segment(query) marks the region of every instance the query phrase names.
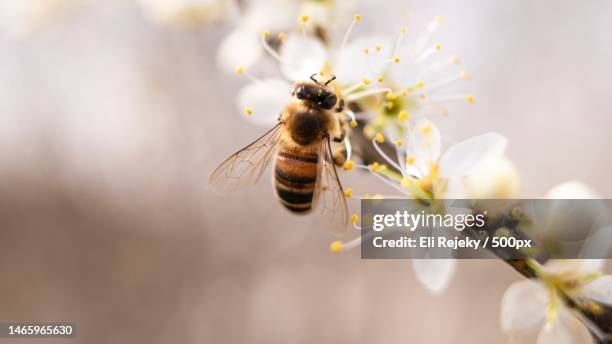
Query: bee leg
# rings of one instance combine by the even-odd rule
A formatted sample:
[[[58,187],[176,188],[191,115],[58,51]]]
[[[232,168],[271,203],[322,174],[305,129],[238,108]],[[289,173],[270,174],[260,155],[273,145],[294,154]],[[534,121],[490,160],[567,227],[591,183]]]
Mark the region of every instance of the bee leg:
[[[345,146],[340,146],[335,149],[333,153],[332,152],[334,162],[336,166],[341,167],[344,165],[347,160],[347,152]]]
[[[338,106],[335,110],[337,111],[335,112],[342,112],[344,110],[345,104],[344,99],[340,99],[340,101]]]
[[[338,142],[339,143],[343,141],[346,136],[346,130],[341,119],[338,120],[339,124],[340,136],[335,137],[333,138],[334,142]]]

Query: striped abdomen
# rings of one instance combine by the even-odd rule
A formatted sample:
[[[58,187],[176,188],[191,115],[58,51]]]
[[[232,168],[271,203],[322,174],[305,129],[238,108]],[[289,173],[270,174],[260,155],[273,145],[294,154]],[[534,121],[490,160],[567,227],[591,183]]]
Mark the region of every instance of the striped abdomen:
[[[317,176],[318,156],[315,154],[294,151],[281,148],[277,155],[275,166],[274,181],[278,196],[282,204],[291,211],[296,212],[308,212],[311,208],[314,188]]]

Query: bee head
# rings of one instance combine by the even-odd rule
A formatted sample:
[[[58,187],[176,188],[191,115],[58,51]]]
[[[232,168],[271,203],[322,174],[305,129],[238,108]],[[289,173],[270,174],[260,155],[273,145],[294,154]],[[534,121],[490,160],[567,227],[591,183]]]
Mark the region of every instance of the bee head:
[[[328,84],[336,78],[334,76],[324,84],[319,83],[312,75],[310,79],[313,81],[303,81],[296,83],[292,92],[292,96],[296,97],[297,99],[328,110],[333,108],[336,105],[338,98],[335,93]]]

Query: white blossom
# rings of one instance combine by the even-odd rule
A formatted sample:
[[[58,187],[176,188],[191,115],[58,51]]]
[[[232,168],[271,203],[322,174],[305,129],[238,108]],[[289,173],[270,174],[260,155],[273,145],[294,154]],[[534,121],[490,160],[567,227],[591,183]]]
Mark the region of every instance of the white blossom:
[[[580,300],[592,300],[609,305],[612,304],[612,275],[600,275],[604,260],[553,260],[537,268],[539,281],[527,280],[514,283],[507,289],[502,299],[500,324],[505,333],[527,333],[540,326],[537,344],[576,343],[592,343],[591,338],[587,328],[565,304],[562,295],[567,295]]]

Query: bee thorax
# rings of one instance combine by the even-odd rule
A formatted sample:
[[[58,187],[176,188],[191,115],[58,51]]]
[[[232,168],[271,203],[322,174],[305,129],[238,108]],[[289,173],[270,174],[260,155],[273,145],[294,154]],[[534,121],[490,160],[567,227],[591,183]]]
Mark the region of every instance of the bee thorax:
[[[300,112],[293,114],[287,122],[287,125],[292,139],[298,144],[303,145],[307,145],[321,138],[322,136],[325,122],[321,115],[316,111],[300,111]]]

